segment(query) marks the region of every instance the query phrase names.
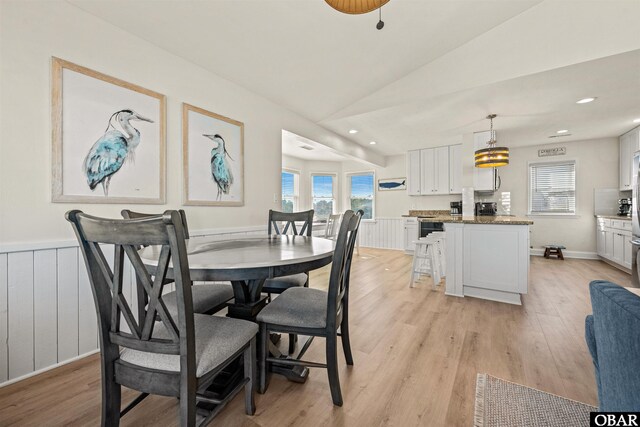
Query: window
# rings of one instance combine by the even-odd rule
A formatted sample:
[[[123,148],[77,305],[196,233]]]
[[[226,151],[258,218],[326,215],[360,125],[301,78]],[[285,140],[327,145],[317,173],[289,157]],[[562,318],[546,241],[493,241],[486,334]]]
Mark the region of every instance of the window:
[[[557,215],[575,215],[576,211],[576,200],[575,161],[568,162],[538,163],[529,165],[529,214],[536,215],[554,214]]]
[[[335,181],[335,175],[328,175],[312,174],[311,176],[312,190],[312,204],[314,211],[315,220],[326,220],[329,216],[335,212],[335,199],[334,195]]]
[[[299,173],[294,171],[283,170],[281,175],[282,185],[282,212],[293,212],[298,210],[299,186]]]
[[[374,219],[374,176],[373,172],[364,173],[350,174],[348,176],[348,183],[349,189],[348,193],[349,197],[349,205],[351,210],[356,211],[360,209],[364,211],[363,219]]]

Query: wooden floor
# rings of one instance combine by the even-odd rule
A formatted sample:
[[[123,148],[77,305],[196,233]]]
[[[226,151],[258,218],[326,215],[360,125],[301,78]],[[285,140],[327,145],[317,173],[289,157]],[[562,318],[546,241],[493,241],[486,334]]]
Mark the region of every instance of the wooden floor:
[[[343,363],[340,373],[345,404],[341,409],[332,405],[325,370],[313,370],[307,384],[295,384],[275,375],[265,395],[257,395],[255,416],[245,416],[241,394],[214,420],[214,425],[235,426],[307,426],[334,425],[357,426],[393,425],[472,426],[476,374],[485,373],[591,404],[597,404],[592,363],[584,339],[584,316],[591,312],[587,284],[594,279],[607,279],[625,286],[630,285],[630,276],[600,261],[571,260],[561,261],[532,257],[529,294],[524,297],[522,307],[469,298],[446,297],[441,287],[433,292],[428,276],[414,290],[407,287],[411,257],[397,251],[364,249],[353,265],[351,285],[351,331],[355,365],[349,368]],[[99,425],[100,377],[97,355],[0,389],[0,425],[42,425]],[[177,425],[176,399],[151,396],[122,419],[122,426]],[[308,353],[309,359],[324,361],[324,341],[316,340]],[[324,288],[327,278],[327,268],[312,274],[311,286]],[[123,403],[132,398],[133,393],[124,393]]]

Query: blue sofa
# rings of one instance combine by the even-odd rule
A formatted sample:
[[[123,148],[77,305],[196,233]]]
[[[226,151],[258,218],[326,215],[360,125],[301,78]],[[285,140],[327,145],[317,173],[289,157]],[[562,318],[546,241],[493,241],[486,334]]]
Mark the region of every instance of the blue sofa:
[[[606,281],[594,281],[589,284],[593,314],[586,317],[585,324],[585,337],[593,360],[598,391],[599,411],[640,411],[640,297],[617,285]]]

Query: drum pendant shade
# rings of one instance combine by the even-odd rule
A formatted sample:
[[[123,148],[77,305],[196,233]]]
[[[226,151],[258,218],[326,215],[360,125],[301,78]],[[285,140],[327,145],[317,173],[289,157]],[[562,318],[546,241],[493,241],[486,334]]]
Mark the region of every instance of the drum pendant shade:
[[[337,11],[348,14],[364,14],[375,10],[386,4],[390,0],[326,0],[324,1]]]

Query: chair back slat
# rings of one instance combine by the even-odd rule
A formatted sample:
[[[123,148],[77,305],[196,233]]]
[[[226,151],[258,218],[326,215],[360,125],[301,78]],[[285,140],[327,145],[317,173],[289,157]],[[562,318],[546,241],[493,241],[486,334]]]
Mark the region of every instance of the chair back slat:
[[[195,345],[191,288],[182,219],[178,211],[167,211],[162,215],[147,216],[136,219],[117,220],[94,217],[78,211],[69,211],[66,217],[72,224],[80,244],[88,271],[100,327],[101,350],[116,354],[119,346],[147,352],[167,354],[186,354],[186,364],[196,363],[193,351],[189,354],[186,349]],[[132,311],[130,302],[123,291],[125,257],[129,260],[137,279],[137,285],[143,287],[150,297],[147,309],[139,312],[137,320]],[[175,278],[177,314],[170,314],[163,300],[163,290],[171,267]],[[159,256],[152,276],[138,254],[138,248],[150,245],[159,245]],[[101,244],[114,244],[113,270],[106,259]],[[125,321],[129,330],[122,330],[121,318]]]
[[[291,213],[270,210],[269,215],[268,234],[283,235],[288,234],[290,228],[293,235],[308,236],[312,236],[312,227],[314,210]],[[298,229],[297,223],[301,224],[299,231]]]
[[[354,214],[352,210],[348,210],[343,215],[335,246],[329,282],[327,314],[327,324],[328,328],[334,328],[342,312],[343,303],[348,293],[351,262],[361,219],[364,212],[361,210]]]

